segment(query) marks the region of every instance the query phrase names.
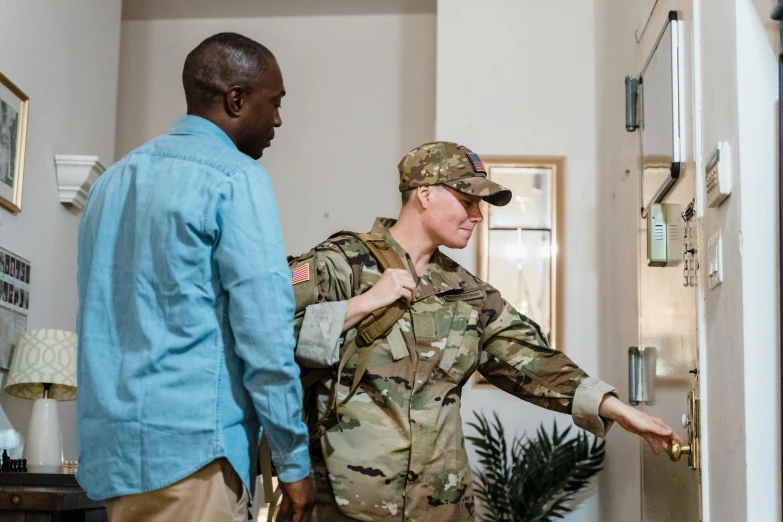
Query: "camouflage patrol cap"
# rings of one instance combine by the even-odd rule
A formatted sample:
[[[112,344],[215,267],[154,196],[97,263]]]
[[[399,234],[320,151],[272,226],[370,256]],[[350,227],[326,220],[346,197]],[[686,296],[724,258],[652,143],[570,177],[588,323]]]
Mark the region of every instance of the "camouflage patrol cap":
[[[456,143],[439,141],[426,143],[412,150],[402,158],[398,165],[400,177],[399,192],[422,186],[445,185],[463,193],[478,196],[493,205],[504,206],[510,202],[512,195],[510,190],[488,179],[486,170],[478,155],[467,148]]]

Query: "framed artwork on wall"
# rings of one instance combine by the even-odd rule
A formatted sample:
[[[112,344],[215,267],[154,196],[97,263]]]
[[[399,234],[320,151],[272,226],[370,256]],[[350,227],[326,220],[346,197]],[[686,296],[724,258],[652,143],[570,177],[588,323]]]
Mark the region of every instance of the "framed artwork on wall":
[[[11,353],[18,337],[27,327],[27,320],[30,307],[30,288],[31,266],[30,261],[0,246],[0,370],[5,370],[9,368]]]
[[[26,133],[29,101],[29,97],[0,72],[0,205],[14,213],[21,212]]]

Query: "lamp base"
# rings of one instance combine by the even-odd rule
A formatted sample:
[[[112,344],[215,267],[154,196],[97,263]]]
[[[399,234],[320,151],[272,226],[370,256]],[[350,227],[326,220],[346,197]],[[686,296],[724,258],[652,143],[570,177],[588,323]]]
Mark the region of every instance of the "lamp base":
[[[35,400],[30,419],[23,454],[23,458],[27,460],[27,468],[30,473],[61,473],[63,461],[62,441],[58,415],[57,401],[53,399],[42,399]]]

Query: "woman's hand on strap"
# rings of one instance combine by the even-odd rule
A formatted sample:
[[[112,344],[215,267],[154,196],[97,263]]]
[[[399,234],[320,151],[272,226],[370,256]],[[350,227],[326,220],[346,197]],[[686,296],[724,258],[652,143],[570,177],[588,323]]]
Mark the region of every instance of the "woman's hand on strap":
[[[414,300],[416,284],[410,273],[401,269],[387,269],[376,284],[365,293],[348,300],[343,332],[347,331],[355,326],[365,317],[375,310],[391,304],[402,298],[408,305]]]

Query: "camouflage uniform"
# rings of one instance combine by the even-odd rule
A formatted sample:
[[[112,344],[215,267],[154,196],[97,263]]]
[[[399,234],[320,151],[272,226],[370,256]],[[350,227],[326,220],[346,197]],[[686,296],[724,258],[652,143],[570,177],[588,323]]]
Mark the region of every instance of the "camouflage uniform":
[[[340,425],[331,428],[311,452],[318,496],[314,521],[333,522],[356,520],[414,522],[474,520],[472,478],[465,449],[460,412],[462,387],[477,368],[492,384],[524,400],[555,411],[572,414],[576,424],[602,437],[610,424],[597,416],[601,398],[615,388],[588,376],[562,353],[551,348],[538,326],[507,303],[495,288],[474,276],[438,250],[434,253],[425,275],[417,276],[410,258],[387,230],[395,221],[378,218],[371,233],[382,236],[403,259],[417,284],[414,302],[387,337],[375,340],[369,367],[355,396],[348,402]],[[292,269],[307,265],[307,278],[294,284],[297,306],[295,326],[301,352],[317,355],[299,360],[306,366],[329,366],[337,360],[344,341],[355,335],[355,329],[342,335],[347,300],[370,289],[381,277],[376,262],[361,242],[351,236],[335,236],[293,262]],[[439,175],[430,152],[418,149],[401,161],[402,186],[412,183],[404,167],[407,158],[415,158],[416,172]],[[335,371],[320,380],[316,389],[319,417],[325,413]],[[468,188],[487,192],[483,196],[508,203],[509,192],[484,178],[487,184]],[[347,364],[337,397],[341,399],[346,395],[357,361],[356,355]],[[454,164],[467,168],[474,162],[446,157]],[[420,178],[413,175],[413,183],[430,184]]]

